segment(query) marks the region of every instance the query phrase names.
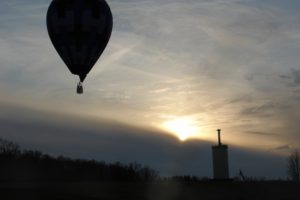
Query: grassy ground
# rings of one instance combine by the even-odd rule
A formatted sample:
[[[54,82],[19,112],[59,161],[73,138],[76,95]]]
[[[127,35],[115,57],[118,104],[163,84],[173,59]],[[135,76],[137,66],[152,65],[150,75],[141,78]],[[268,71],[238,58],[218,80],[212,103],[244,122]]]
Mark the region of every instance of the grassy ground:
[[[127,199],[132,200],[199,200],[203,199],[208,200],[272,200],[300,200],[300,184],[288,182],[212,182],[182,183],[170,181],[161,181],[159,182],[148,183],[128,182],[85,182],[63,183],[20,183],[0,184],[0,199],[7,200],[16,199],[21,200],[28,199],[35,200],[39,199],[44,200],[103,200]]]

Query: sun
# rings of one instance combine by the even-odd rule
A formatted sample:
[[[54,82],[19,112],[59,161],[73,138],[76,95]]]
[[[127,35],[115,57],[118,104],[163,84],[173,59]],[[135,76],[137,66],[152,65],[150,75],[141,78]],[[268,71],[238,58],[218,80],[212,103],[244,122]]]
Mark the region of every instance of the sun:
[[[167,121],[163,123],[163,127],[168,131],[172,132],[174,134],[182,141],[184,141],[190,138],[195,137],[196,137],[199,132],[199,129],[196,124],[196,121],[191,119],[185,118],[176,118],[176,119],[169,121]]]

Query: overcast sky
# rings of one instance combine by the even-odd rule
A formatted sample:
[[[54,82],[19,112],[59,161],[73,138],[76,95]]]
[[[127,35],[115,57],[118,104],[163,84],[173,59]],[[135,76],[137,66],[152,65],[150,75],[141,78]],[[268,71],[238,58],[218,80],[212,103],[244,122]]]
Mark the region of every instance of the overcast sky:
[[[111,161],[137,161],[157,168],[165,175],[184,173],[202,176],[211,176],[211,158],[210,145],[215,141],[217,128],[223,129],[223,141],[230,145],[231,175],[235,175],[240,167],[253,176],[285,177],[285,158],[292,150],[300,147],[300,62],[300,0],[294,0],[149,0],[108,0],[114,17],[114,27],[111,39],[105,51],[84,82],[85,93],[79,96],[75,92],[78,77],[73,76],[58,56],[49,39],[46,27],[46,12],[51,0],[1,0],[0,5],[0,90],[1,126],[0,137],[12,139],[29,148],[37,148],[49,153]],[[193,132],[183,136],[171,127],[174,123],[186,121]],[[261,166],[250,164],[260,162]]]

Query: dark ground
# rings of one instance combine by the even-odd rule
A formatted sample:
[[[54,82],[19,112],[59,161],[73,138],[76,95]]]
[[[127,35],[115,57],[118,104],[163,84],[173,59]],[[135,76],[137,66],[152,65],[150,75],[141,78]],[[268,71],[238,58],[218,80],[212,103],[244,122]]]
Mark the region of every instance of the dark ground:
[[[44,200],[113,200],[118,199],[141,200],[199,200],[203,199],[208,200],[214,200],[218,199],[223,200],[294,200],[300,200],[300,184],[291,182],[277,181],[247,182],[216,182],[212,181],[194,182],[185,183],[172,181],[159,181],[151,183],[133,182],[85,182],[51,183],[0,183],[0,200],[22,200],[26,199],[35,200],[39,199]]]

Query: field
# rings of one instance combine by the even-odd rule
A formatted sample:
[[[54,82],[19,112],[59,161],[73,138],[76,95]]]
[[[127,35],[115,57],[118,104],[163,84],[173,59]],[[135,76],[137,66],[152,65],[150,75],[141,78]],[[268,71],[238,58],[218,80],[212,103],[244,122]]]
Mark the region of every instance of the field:
[[[79,182],[51,183],[18,183],[0,184],[0,199],[8,200],[27,199],[35,200],[39,199],[44,200],[113,200],[118,199],[141,200],[198,200],[202,199],[209,200],[270,200],[300,200],[300,184],[291,182],[277,181],[245,182],[218,182],[212,181],[192,182],[158,181],[149,183],[141,182]]]

